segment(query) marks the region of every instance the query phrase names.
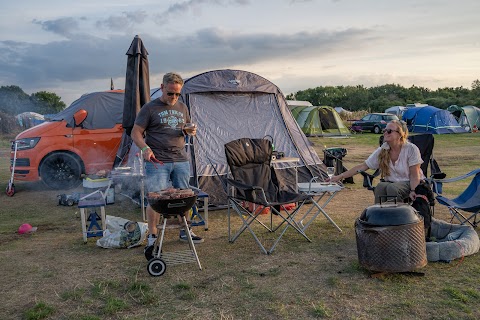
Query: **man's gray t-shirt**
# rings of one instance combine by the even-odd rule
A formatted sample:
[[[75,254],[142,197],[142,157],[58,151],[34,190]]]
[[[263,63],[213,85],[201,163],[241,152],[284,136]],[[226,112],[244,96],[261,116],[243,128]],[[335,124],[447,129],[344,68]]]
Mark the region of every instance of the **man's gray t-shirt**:
[[[183,103],[179,101],[174,105],[170,106],[164,103],[158,98],[144,105],[140,110],[136,117],[135,124],[145,129],[145,142],[151,149],[157,159],[163,162],[173,162],[188,161],[188,156],[185,150],[185,138],[182,129],[185,123],[191,122],[187,106]]]

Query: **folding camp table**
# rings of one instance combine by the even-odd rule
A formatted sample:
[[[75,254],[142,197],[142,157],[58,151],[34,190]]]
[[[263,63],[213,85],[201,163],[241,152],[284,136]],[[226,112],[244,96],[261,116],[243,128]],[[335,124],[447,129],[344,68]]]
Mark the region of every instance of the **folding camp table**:
[[[328,204],[343,187],[339,185],[334,183],[322,182],[315,182],[316,177],[314,177],[309,182],[297,184],[299,192],[311,195],[313,200],[313,204],[303,216],[299,222],[300,225],[303,226],[302,231],[306,232],[305,231],[321,212],[340,232],[342,232],[341,228],[330,217],[325,210],[325,208]],[[317,210],[313,215],[309,216],[309,215],[315,207]],[[323,197],[328,196],[327,199]]]

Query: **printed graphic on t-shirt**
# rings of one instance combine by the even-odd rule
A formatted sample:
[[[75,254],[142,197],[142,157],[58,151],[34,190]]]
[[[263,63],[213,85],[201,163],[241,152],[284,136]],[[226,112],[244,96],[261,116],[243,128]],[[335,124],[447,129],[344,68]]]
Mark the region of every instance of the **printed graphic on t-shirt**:
[[[173,129],[177,128],[178,125],[184,123],[184,115],[182,112],[175,110],[164,110],[164,111],[157,113],[160,118],[160,123],[165,124],[169,126]]]

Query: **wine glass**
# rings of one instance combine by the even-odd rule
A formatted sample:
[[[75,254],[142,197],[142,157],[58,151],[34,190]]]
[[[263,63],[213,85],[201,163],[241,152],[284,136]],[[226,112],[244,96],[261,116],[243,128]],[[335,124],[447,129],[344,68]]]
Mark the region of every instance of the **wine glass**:
[[[333,167],[327,167],[327,175],[328,175],[330,179],[334,176],[335,172],[335,168]]]

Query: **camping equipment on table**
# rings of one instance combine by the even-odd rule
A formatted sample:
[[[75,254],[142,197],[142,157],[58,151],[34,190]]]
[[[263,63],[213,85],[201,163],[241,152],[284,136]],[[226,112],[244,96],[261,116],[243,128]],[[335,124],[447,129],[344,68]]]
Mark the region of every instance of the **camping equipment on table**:
[[[196,262],[200,270],[202,269],[196,250],[189,231],[189,227],[185,216],[185,212],[190,210],[196,202],[198,193],[190,189],[183,190],[173,189],[178,191],[177,193],[173,192],[169,194],[167,192],[153,193],[148,193],[147,198],[148,202],[153,209],[161,215],[161,225],[157,225],[157,237],[153,251],[153,258],[150,259],[147,266],[147,270],[151,276],[160,276],[165,273],[167,264],[171,265]],[[185,230],[190,250],[185,251],[167,252],[162,252],[165,230],[169,227],[166,222],[171,218],[173,221],[178,223],[177,218],[178,214],[182,220],[182,224],[172,224],[173,227],[182,228]],[[182,193],[187,196],[183,198]]]
[[[15,140],[15,142],[13,142],[14,156],[12,163],[12,165],[11,176],[6,189],[6,195],[12,197],[15,193],[15,187],[13,183],[14,179],[15,168],[17,157],[18,144]]]
[[[135,154],[133,162],[133,167],[128,166],[124,167],[117,167],[110,172],[110,176],[114,184],[118,184],[123,188],[134,188],[135,190],[139,190],[139,203],[141,207],[143,221],[146,221],[145,198],[145,185],[144,181],[145,177],[144,170],[144,164],[142,151],[140,150],[139,154]],[[124,195],[126,196],[132,199],[132,198],[125,194]]]
[[[369,270],[377,272],[408,272],[418,268],[424,267],[427,263],[424,226],[422,217],[410,206],[405,204],[379,204],[373,205],[365,209],[361,215],[355,222],[355,228],[359,263],[363,267]]]
[[[106,204],[113,204],[115,201],[114,185],[111,178],[103,178],[87,177],[83,179],[83,185],[84,191],[87,196],[92,195],[96,193],[100,193],[103,198],[105,198]]]

